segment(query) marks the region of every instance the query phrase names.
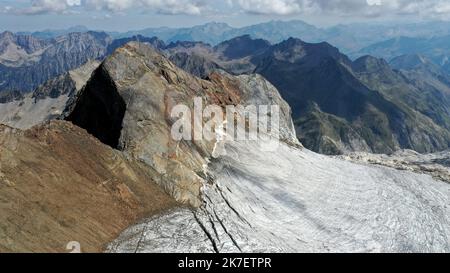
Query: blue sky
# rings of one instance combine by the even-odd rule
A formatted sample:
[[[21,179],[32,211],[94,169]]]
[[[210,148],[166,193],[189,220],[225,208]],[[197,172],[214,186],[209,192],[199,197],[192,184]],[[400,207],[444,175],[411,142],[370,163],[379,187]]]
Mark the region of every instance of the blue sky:
[[[428,20],[450,20],[450,1],[446,0],[0,0],[0,26],[1,30],[24,31],[65,28],[76,25],[83,25],[93,29],[100,29],[112,31],[121,31],[163,26],[177,27],[197,25],[212,21],[225,22],[233,26],[242,26],[277,19],[300,19],[319,26],[326,26],[340,23],[361,22]]]

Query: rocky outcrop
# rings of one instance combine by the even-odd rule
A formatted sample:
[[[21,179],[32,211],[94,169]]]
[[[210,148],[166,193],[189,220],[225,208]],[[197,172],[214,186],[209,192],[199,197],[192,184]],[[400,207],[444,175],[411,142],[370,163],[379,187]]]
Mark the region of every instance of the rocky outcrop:
[[[193,109],[194,98],[200,97],[204,105],[214,104],[219,106],[256,104],[261,105],[269,105],[280,102],[281,111],[280,118],[285,128],[281,133],[282,140],[296,142],[290,117],[290,108],[280,97],[276,89],[260,76],[245,76],[235,77],[223,72],[212,73],[206,80],[199,79],[178,68],[159,52],[150,46],[140,43],[132,42],[112,53],[95,72],[77,99],[67,110],[67,119],[91,133],[105,143],[147,164],[161,174],[159,184],[180,202],[187,203],[197,207],[201,205],[200,192],[205,180],[204,169],[212,155],[216,144],[216,140],[175,141],[171,135],[171,128],[176,120],[170,114],[175,105],[185,105]]]
[[[90,61],[82,66],[74,70],[68,72],[41,85],[32,93],[24,95],[11,100],[6,100],[3,104],[0,100],[0,122],[16,128],[24,129],[28,129],[37,124],[60,117],[66,107],[66,104],[71,102],[90,77],[92,72],[98,67],[99,62],[95,61]]]
[[[431,175],[435,179],[450,183],[450,153],[447,151],[430,154],[420,154],[411,150],[401,150],[389,155],[362,153],[352,153],[337,157],[346,160],[358,163],[384,166],[400,170],[405,170],[418,173]]]
[[[73,250],[69,242],[78,242],[82,252],[99,252],[124,229],[143,217],[147,217],[178,206],[175,201],[161,190],[154,181],[155,172],[137,161],[127,158],[120,153],[101,143],[81,129],[67,122],[54,121],[23,131],[0,125],[0,215],[0,252],[69,252]]]

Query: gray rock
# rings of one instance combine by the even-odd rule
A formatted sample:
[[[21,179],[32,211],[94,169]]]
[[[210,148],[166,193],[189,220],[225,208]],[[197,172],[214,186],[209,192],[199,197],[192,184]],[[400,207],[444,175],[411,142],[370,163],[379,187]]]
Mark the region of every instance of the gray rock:
[[[85,129],[104,143],[120,150],[132,157],[139,159],[161,174],[158,183],[169,193],[179,201],[196,207],[201,206],[200,191],[205,179],[204,170],[216,146],[216,140],[175,141],[171,135],[171,127],[176,120],[169,115],[174,106],[181,104],[193,108],[194,97],[200,97],[205,105],[213,104],[220,106],[258,104],[269,105],[278,103],[281,107],[280,119],[283,127],[281,134],[282,140],[299,144],[295,139],[290,116],[290,108],[281,98],[275,88],[260,76],[242,76],[236,77],[224,72],[214,72],[205,80],[192,76],[172,63],[158,51],[147,45],[135,42],[130,42],[106,59],[94,73],[75,101],[67,109],[67,119]]]

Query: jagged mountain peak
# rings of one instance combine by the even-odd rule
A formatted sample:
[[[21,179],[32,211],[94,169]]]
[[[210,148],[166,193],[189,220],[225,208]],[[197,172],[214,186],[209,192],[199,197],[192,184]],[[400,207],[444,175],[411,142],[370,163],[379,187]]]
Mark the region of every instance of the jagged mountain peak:
[[[157,49],[162,50],[166,48],[166,44],[163,41],[156,37],[152,37],[150,38],[140,35],[134,35],[134,36],[126,38],[116,39],[112,41],[110,45],[108,45],[107,51],[107,55],[109,55],[113,53],[116,49],[121,47],[125,44],[129,42],[134,41],[148,44]]]
[[[275,87],[261,77],[241,76],[237,77],[224,72],[214,72],[205,80],[196,77],[179,68],[160,52],[151,46],[133,41],[118,49],[101,64],[81,92],[79,97],[67,110],[67,119],[86,130],[106,144],[138,158],[165,176],[169,181],[161,182],[167,191],[180,202],[198,206],[202,178],[198,176],[206,163],[204,159],[211,156],[214,150],[215,141],[203,140],[190,144],[190,142],[176,142],[171,136],[171,126],[174,121],[170,114],[173,107],[181,104],[192,108],[194,98],[199,97],[206,103],[220,106],[246,104],[252,99],[252,103],[267,105],[278,102],[281,108],[280,119],[282,129],[281,138],[292,141],[295,137],[289,107],[281,98]],[[258,97],[250,94],[260,94]],[[261,94],[271,94],[269,97]]]
[[[0,39],[8,38],[12,38],[16,35],[13,32],[9,31],[3,31],[5,32],[1,32],[0,35]]]
[[[268,51],[258,58],[269,56],[277,60],[291,63],[304,62],[310,63],[311,67],[327,59],[333,59],[339,62],[350,66],[351,62],[349,58],[343,54],[335,47],[326,42],[316,43],[309,43],[305,42],[300,39],[291,37],[291,38],[271,47]]]
[[[385,60],[381,58],[377,58],[369,55],[366,55],[359,58],[353,62],[353,69],[358,72],[375,72],[384,70],[387,71],[391,70],[389,63]]]
[[[116,50],[112,55],[107,58],[104,64],[108,65],[118,61],[116,59],[127,58],[131,58],[140,59],[144,61],[147,68],[152,70],[156,72],[161,72],[158,69],[165,67],[169,67],[177,69],[174,65],[171,64],[167,57],[166,57],[156,48],[145,43],[137,41],[131,41]],[[124,70],[130,69],[129,67],[121,69]]]
[[[48,234],[58,246],[67,241],[67,226],[60,223],[75,207],[79,237],[100,245],[100,232],[107,239],[133,222],[141,212],[152,217],[129,230],[109,247],[107,251],[188,251],[245,252],[340,251],[344,252],[371,251],[387,252],[418,251],[438,252],[447,250],[449,204],[448,185],[433,180],[431,176],[356,164],[316,154],[282,140],[274,152],[265,150],[265,141],[233,141],[229,144],[206,140],[176,141],[169,132],[175,120],[171,115],[172,106],[183,104],[192,110],[194,96],[219,105],[280,105],[281,132],[295,141],[290,108],[281,98],[276,88],[261,76],[255,74],[234,76],[222,71],[211,73],[207,79],[199,79],[175,66],[161,51],[144,43],[130,41],[116,50],[94,72],[74,102],[68,118],[73,123],[53,122],[15,135],[2,135],[0,178],[8,184],[0,193],[5,200],[28,204],[26,198],[35,190],[28,181],[36,181],[43,185],[38,206],[32,204],[19,215],[13,210],[3,214],[9,236],[28,243],[26,236],[17,236],[24,218],[32,214],[44,213]],[[292,81],[292,96],[299,99],[301,91],[310,93],[303,97],[310,102],[308,122],[319,122],[322,132],[308,132],[315,139],[340,147],[326,130],[332,126],[333,134],[356,147],[378,141],[377,134],[394,135],[387,126],[399,127],[410,120],[395,122],[409,113],[396,107],[377,92],[367,89],[341,62],[347,58],[325,44],[311,44],[293,40],[285,51],[295,57],[304,51],[306,57],[293,64],[279,63],[265,74],[281,82],[280,87]],[[178,201],[192,206],[171,210],[175,203],[159,190],[152,187],[152,180]],[[369,57],[358,60],[364,66],[385,66],[382,60]],[[388,231],[383,224],[375,225],[367,232],[367,220],[378,223],[393,223]],[[86,191],[93,197],[86,201],[88,210],[69,203],[79,204],[86,196]],[[221,143],[228,153],[212,156]],[[417,131],[411,131],[417,142],[425,142]],[[431,128],[422,128],[428,138],[433,138]],[[58,214],[47,217],[54,207],[58,207]],[[349,116],[349,108],[362,110]],[[342,234],[342,227],[350,227],[348,233]],[[0,133],[11,129],[0,125]],[[34,244],[45,247],[45,239]],[[160,215],[153,217],[152,211],[161,211]],[[60,185],[52,192],[44,190]],[[360,131],[369,138],[365,139],[359,136]],[[102,145],[95,137],[112,147]],[[442,225],[443,229],[429,228]],[[60,198],[69,192],[69,198]],[[405,227],[411,231],[405,236]],[[283,56],[279,51],[274,56]],[[96,227],[96,232],[87,232]],[[358,127],[362,123],[370,126]]]

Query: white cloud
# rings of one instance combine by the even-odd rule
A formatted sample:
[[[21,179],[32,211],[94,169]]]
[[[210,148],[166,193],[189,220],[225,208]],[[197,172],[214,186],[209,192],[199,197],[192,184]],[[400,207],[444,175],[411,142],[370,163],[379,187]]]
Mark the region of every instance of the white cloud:
[[[136,9],[152,10],[159,13],[170,14],[185,14],[198,15],[202,13],[202,11],[206,9],[206,2],[197,0],[84,0],[85,6],[99,10],[106,10],[114,12],[124,11],[135,8]]]
[[[81,0],[32,0],[29,7],[22,9],[10,9],[15,12],[21,14],[39,14],[52,12],[59,13],[67,12],[70,8],[81,5]]]
[[[20,14],[27,14],[31,15],[35,14],[54,13],[65,13],[70,12],[79,7],[83,7],[87,10],[93,10],[112,12],[123,12],[132,9],[143,11],[152,11],[165,14],[183,14],[198,15],[208,9],[205,0],[31,0],[29,7],[17,9],[19,8],[14,9],[14,12]]]
[[[448,15],[450,11],[450,4],[448,0],[231,0],[245,11],[249,13],[282,15],[291,14],[320,14],[347,15],[358,16],[391,15],[414,14],[425,16]]]
[[[225,2],[221,0],[29,0],[29,7],[8,9],[8,11],[23,14],[62,13],[72,12],[77,9],[83,8],[87,11],[94,10],[110,13],[123,13],[131,10],[144,12],[149,11],[164,14],[179,14],[198,15],[207,13],[211,11],[223,15],[236,12],[238,10],[254,14],[280,15],[299,14],[306,14],[354,16],[413,15],[419,15],[423,17],[450,17],[450,0],[226,0],[230,5],[228,9],[218,4]]]
[[[251,13],[264,14],[273,14],[284,15],[296,13],[300,13],[303,9],[302,8],[302,1],[292,0],[238,0],[237,4],[244,10]]]

